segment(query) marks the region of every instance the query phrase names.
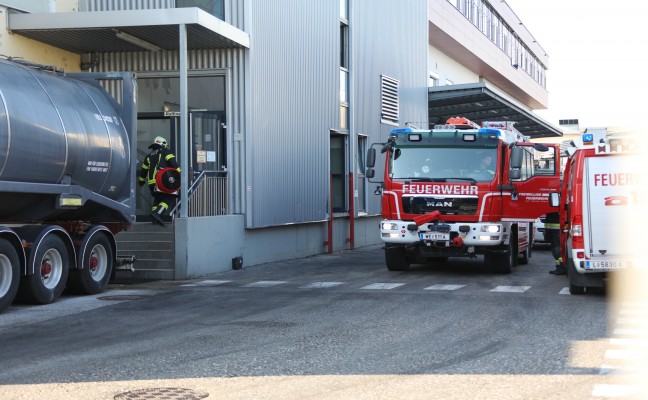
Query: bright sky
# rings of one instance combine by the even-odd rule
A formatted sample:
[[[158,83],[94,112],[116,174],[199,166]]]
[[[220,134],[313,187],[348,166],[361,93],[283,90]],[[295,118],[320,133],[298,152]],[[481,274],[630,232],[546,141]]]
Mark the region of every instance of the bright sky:
[[[558,119],[579,119],[580,127],[619,127],[626,131],[635,131],[642,125],[648,124],[648,0],[613,0],[602,1],[580,0],[505,0],[549,55],[549,68],[547,74],[549,97],[549,109],[536,111],[539,116],[558,127]]]

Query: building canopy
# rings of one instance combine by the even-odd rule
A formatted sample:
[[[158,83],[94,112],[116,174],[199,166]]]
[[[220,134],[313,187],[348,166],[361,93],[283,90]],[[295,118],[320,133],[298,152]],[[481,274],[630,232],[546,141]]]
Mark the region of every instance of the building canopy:
[[[523,134],[532,138],[551,137],[562,136],[562,131],[542,119],[518,102],[484,82],[478,83],[430,87],[428,91],[428,115],[430,125],[439,124],[444,124],[448,118],[460,116],[467,118],[477,123],[484,121],[515,121],[515,128]]]
[[[148,50],[157,50],[164,51],[179,50],[179,25],[187,26],[187,50],[222,48],[249,48],[249,35],[233,26],[198,8],[176,8],[174,9],[160,9],[105,11],[31,14],[15,12],[10,13],[8,20],[8,29],[13,33],[78,54],[104,52],[126,52]]]

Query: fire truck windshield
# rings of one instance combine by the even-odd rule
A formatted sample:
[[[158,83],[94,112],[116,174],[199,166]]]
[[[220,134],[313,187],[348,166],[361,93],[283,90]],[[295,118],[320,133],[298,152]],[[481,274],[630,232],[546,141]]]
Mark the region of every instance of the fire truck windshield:
[[[436,181],[469,180],[479,182],[485,182],[492,181],[496,170],[497,148],[478,148],[418,147],[401,147],[393,151],[390,161],[390,175],[392,179],[410,179]]]

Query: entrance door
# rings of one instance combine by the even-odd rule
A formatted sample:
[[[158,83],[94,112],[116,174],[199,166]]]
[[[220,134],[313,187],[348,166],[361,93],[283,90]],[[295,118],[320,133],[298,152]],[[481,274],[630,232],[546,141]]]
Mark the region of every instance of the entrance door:
[[[227,164],[226,155],[226,145],[224,115],[222,112],[203,111],[195,111],[190,113],[190,139],[193,144],[192,158],[190,164],[192,179],[194,179],[202,172],[211,175],[225,172]]]
[[[189,185],[202,171],[213,175],[225,172],[227,163],[226,156],[225,124],[223,112],[203,111],[190,112],[188,142],[194,144],[188,147],[192,149],[188,162],[189,168],[188,175],[190,180]],[[148,147],[157,135],[167,139],[170,150],[176,155],[179,166],[181,162],[181,155],[184,150],[180,146],[180,117],[175,113],[171,115],[162,113],[140,113],[138,117],[138,144],[137,149],[138,171],[145,157],[149,152]],[[136,215],[138,221],[149,221],[152,207],[152,200],[149,189],[145,184],[144,187],[138,188],[136,194]]]

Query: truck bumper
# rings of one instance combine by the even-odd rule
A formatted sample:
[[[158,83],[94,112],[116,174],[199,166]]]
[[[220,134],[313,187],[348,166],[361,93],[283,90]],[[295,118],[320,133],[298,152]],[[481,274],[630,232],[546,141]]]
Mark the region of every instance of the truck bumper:
[[[571,252],[571,258],[575,271],[580,274],[598,274],[613,271],[624,269],[632,267],[633,262],[630,259],[621,257],[601,257],[589,259],[581,258],[577,257],[578,253],[584,253],[581,249],[576,250],[572,249]]]
[[[380,224],[380,233],[382,241],[387,244],[408,246],[435,249],[465,248],[463,252],[469,252],[467,248],[472,247],[476,249],[484,247],[494,247],[508,242],[508,232],[505,225],[501,223],[448,223],[438,224],[430,223],[417,226],[413,222],[396,220],[383,220]],[[460,241],[454,240],[460,237]],[[452,250],[453,254],[458,250]],[[462,244],[457,247],[457,243]]]

